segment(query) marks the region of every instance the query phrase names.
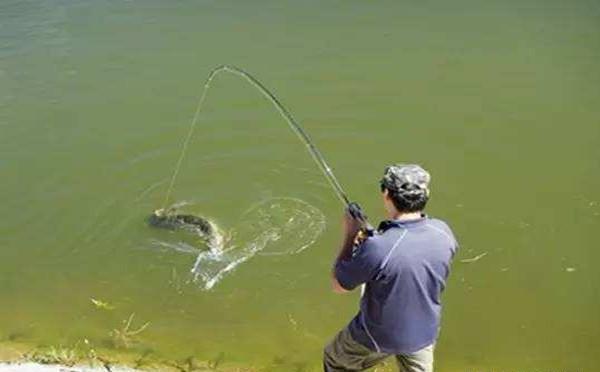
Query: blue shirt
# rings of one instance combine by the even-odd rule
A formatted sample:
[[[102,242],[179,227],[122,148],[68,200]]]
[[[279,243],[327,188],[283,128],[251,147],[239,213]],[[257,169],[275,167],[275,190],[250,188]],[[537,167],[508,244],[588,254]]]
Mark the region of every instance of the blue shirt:
[[[360,305],[360,311],[348,326],[354,340],[375,351],[393,354],[402,354],[414,352],[432,344],[436,341],[440,325],[441,307],[440,297],[449,273],[451,261],[458,247],[457,242],[451,230],[443,221],[424,216],[419,219],[407,221],[385,221],[381,223],[378,234],[368,238],[353,251],[352,257],[346,260],[338,260],[335,267],[335,276],[342,287],[350,291],[362,283],[366,284]]]

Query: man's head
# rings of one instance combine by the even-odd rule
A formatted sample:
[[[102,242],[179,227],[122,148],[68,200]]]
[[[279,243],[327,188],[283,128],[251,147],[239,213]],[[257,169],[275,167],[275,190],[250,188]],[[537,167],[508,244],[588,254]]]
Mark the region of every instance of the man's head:
[[[389,209],[393,206],[397,212],[404,213],[412,213],[422,211],[425,207],[429,198],[429,185],[431,178],[428,172],[418,165],[412,164],[397,164],[386,167],[384,173],[383,177],[380,182],[381,188],[388,211],[393,212]]]

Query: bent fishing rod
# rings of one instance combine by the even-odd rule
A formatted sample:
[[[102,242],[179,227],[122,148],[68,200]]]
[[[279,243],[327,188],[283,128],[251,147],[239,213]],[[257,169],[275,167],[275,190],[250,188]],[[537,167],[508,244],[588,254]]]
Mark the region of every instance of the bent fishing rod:
[[[368,223],[367,218],[358,203],[350,201],[346,193],[323,156],[307,133],[303,128],[295,119],[291,113],[271,91],[256,78],[254,76],[240,68],[228,65],[222,65],[213,69],[209,74],[205,82],[202,94],[200,99],[187,136],[184,142],[183,147],[170,183],[170,184],[165,200],[165,208],[168,203],[171,192],[180,167],[184,157],[187,146],[191,138],[203,104],[213,79],[221,72],[228,72],[241,77],[261,92],[275,107],[284,118],[290,127],[298,137],[305,145],[308,151],[332,187],[336,195],[345,206],[352,217],[360,221],[363,230],[369,234],[373,232],[373,227]]]

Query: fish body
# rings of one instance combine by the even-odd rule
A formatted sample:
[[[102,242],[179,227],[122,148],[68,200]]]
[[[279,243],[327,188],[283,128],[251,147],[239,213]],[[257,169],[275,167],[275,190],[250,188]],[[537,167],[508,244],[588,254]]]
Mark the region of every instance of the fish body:
[[[159,209],[153,212],[148,219],[149,226],[171,230],[184,230],[195,234],[204,240],[211,250],[216,249],[221,249],[224,241],[223,235],[215,224],[208,219],[203,217],[189,214],[179,214],[172,210]]]
[[[162,215],[155,212],[149,217],[148,222],[151,226],[172,230],[184,229],[187,230],[197,231],[205,235],[209,235],[213,234],[213,228],[210,221],[202,217],[185,214],[166,214]]]

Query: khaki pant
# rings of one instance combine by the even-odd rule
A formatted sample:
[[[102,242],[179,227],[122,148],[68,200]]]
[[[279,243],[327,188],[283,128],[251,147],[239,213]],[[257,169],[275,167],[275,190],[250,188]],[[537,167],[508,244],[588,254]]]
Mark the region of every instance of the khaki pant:
[[[344,328],[324,350],[324,358],[323,363],[325,372],[340,372],[363,371],[372,367],[391,356],[390,354],[380,353],[371,350],[355,341],[351,336],[348,328]],[[430,345],[416,352],[409,354],[400,354],[395,356],[400,372],[433,372],[433,355],[434,345]]]

